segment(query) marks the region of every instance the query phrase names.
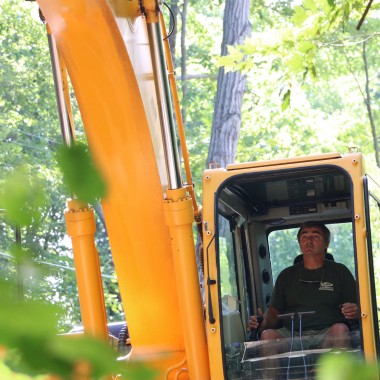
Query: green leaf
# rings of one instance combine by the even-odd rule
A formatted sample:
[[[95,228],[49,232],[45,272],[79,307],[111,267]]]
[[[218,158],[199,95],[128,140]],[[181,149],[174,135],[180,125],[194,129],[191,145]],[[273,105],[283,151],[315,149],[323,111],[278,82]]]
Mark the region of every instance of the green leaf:
[[[310,64],[312,65],[309,65],[308,69],[310,75],[312,79],[316,79],[317,77],[317,73],[316,66],[314,64]]]
[[[0,346],[8,347],[5,358],[6,365],[0,366],[0,379],[2,379],[1,373],[12,373],[12,375],[3,379],[13,378],[22,380],[31,378],[20,374],[28,374],[33,376],[47,374],[53,374],[59,376],[63,379],[71,379],[77,369],[88,370],[92,379],[102,379],[105,375],[120,374],[127,380],[151,380],[158,376],[156,371],[141,363],[133,364],[117,360],[117,355],[114,349],[105,342],[95,338],[83,335],[58,335],[57,330],[58,318],[62,311],[54,305],[45,304],[28,301],[19,301],[7,283],[0,282],[0,298],[1,302],[0,325]]]
[[[126,379],[131,380],[137,379],[142,380],[149,380],[157,377],[157,371],[141,363],[129,363],[125,361],[118,361],[114,350],[104,342],[92,337],[84,336],[61,336],[49,344],[50,352],[54,353],[57,357],[69,362],[74,368],[77,363],[84,362],[89,363],[89,370],[94,378],[100,378],[105,375],[110,374],[120,374],[124,375]]]
[[[304,60],[302,56],[298,54],[293,54],[295,55],[290,55],[286,61],[283,62],[294,72],[299,72],[300,70],[304,65]]]
[[[1,296],[0,331],[0,343],[12,348],[22,345],[25,337],[35,337],[36,339],[57,333],[57,328],[58,316],[60,313],[59,308],[53,305],[49,305],[30,301],[27,302],[19,301],[11,295],[4,294],[4,290],[9,288],[2,286],[0,294]]]
[[[41,375],[34,377],[24,374],[17,374],[8,367],[5,363],[0,361],[0,380],[6,380],[10,379],[15,380],[32,380],[30,379],[38,380],[49,380],[49,376],[45,375]]]
[[[58,318],[62,313],[60,309],[53,305],[44,304],[30,301],[19,301],[19,297],[12,290],[9,285],[5,283],[0,283],[0,290],[1,308],[0,319],[0,345],[7,347],[6,360],[8,367],[17,372],[22,373],[27,373],[33,375],[48,373],[49,370],[56,366],[57,361],[62,362],[57,358],[50,358],[50,350],[48,346],[48,342],[57,336],[57,332]],[[68,365],[64,366],[66,374],[71,374],[71,368]]]
[[[135,363],[131,362],[133,363],[129,363],[125,373],[126,379],[131,380],[152,380],[157,378],[158,372],[158,371],[148,366],[141,363]]]
[[[307,9],[312,11],[315,12],[317,11],[317,7],[315,1],[313,0],[303,0],[303,6]]]
[[[308,16],[304,9],[300,6],[296,6],[295,8],[294,6],[294,13],[291,19],[291,20],[295,25],[296,26],[301,26],[308,17]]]
[[[106,192],[106,186],[100,174],[93,164],[87,148],[84,144],[76,144],[70,147],[61,146],[56,155],[58,163],[63,173],[64,181],[73,195],[74,195],[80,200],[89,203],[94,203],[100,198],[104,197]]]
[[[227,47],[228,55],[222,56],[217,58],[217,65],[220,66],[224,66],[226,69],[226,71],[231,71],[235,70],[240,63],[244,60],[246,53],[244,52],[242,47],[237,48],[233,46],[229,45]]]
[[[363,380],[370,380],[378,378],[378,373],[376,363],[368,363],[349,353],[337,353],[326,354],[322,356],[319,363],[320,364],[318,373],[317,380],[354,380],[358,379]]]
[[[307,53],[313,50],[316,50],[316,46],[313,42],[309,41],[302,40],[304,41],[300,41],[297,45],[298,51],[302,52],[303,53]]]
[[[282,111],[285,111],[290,105],[290,101],[291,91],[289,88],[285,93],[282,99],[282,103],[281,106]]]
[[[80,336],[67,336],[58,336],[54,339],[50,341],[48,345],[50,353],[65,362],[70,363],[73,369],[78,363],[84,362],[89,363],[90,367],[89,369],[92,375],[98,378],[106,374],[119,373],[122,369],[122,365],[116,361],[116,352],[104,342],[94,338],[82,335]]]

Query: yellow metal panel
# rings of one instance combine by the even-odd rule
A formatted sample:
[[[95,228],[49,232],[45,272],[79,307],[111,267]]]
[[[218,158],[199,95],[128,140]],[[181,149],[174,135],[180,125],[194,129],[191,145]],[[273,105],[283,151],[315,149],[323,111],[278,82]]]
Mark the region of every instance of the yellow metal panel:
[[[295,157],[283,159],[270,160],[264,161],[260,161],[241,163],[231,164],[227,166],[227,170],[235,170],[253,168],[273,166],[278,166],[288,164],[296,163],[300,164],[306,162],[314,162],[318,160],[328,160],[336,158],[340,158],[342,157],[340,153],[328,153],[326,154],[314,155]]]
[[[98,0],[38,0],[39,4],[56,40],[65,62],[76,94],[90,147],[96,162],[104,176],[108,186],[108,193],[104,203],[104,208],[108,231],[127,321],[130,328],[134,356],[148,351],[155,353],[168,352],[168,356],[161,360],[164,368],[177,364],[183,357],[183,340],[179,315],[179,304],[177,294],[174,290],[173,263],[168,229],[165,225],[162,204],[162,191],[148,125],[135,76],[123,41],[116,23],[106,1]]]
[[[368,261],[367,238],[364,208],[364,197],[363,180],[365,173],[364,157],[360,154],[348,154],[339,162],[339,166],[346,170],[349,174],[353,183],[354,222],[355,224],[355,240],[357,251],[357,281],[359,285],[359,292],[363,338],[363,347],[366,359],[373,360],[376,358],[376,353],[374,337],[375,335],[372,311],[372,302],[370,292],[369,265]]]
[[[360,307],[363,336],[363,345],[365,357],[370,360],[376,360],[376,353],[374,337],[375,336],[374,323],[372,312],[373,309],[370,288],[369,264],[368,260],[367,239],[366,224],[364,212],[364,196],[363,179],[365,172],[363,157],[360,155],[350,155],[347,168],[352,178],[354,189],[355,238],[357,250],[357,280],[359,284]]]
[[[215,242],[215,233],[214,228],[215,224],[214,215],[214,196],[220,184],[227,178],[232,175],[224,169],[206,170],[203,176],[203,241],[205,269],[205,284],[207,284],[207,275],[212,280],[217,280],[217,276]],[[206,330],[208,345],[208,351],[210,364],[211,379],[223,379],[224,377],[221,350],[222,345],[221,338],[218,292],[219,285],[217,281],[215,285],[206,286]],[[215,322],[211,324],[210,319],[209,289],[210,289],[213,311]]]

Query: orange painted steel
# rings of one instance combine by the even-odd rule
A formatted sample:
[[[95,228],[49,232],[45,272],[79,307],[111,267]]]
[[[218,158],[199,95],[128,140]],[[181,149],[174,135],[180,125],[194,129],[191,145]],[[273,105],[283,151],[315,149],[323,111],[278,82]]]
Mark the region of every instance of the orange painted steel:
[[[192,228],[193,216],[192,200],[186,196],[186,190],[184,189],[170,190],[167,191],[167,199],[164,205],[165,214],[167,225],[169,226],[175,267],[177,290],[181,300],[180,307],[181,315],[183,323],[183,334],[185,342],[186,352],[189,369],[189,375],[190,379],[210,379],[208,359],[207,343],[204,325],[202,306],[194,245],[194,238]]]
[[[77,200],[68,200],[68,209],[65,213],[67,231],[72,240],[74,259],[82,320],[85,334],[94,336],[103,339],[107,342],[108,336],[107,321],[103,291],[100,268],[99,256],[94,243],[94,237],[96,230],[94,211]]]
[[[76,94],[91,152],[108,186],[108,192],[103,204],[109,237],[126,317],[130,331],[134,357],[149,356],[162,373],[182,360],[185,355],[178,296],[176,286],[169,230],[165,223],[163,208],[163,196],[146,116],[133,68],[113,15],[105,0],[37,0],[53,34],[66,65]]]

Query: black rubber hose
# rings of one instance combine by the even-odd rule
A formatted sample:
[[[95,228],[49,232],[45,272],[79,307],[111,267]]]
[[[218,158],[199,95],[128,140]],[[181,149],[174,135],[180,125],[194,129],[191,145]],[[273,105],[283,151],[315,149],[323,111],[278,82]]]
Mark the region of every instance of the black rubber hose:
[[[117,351],[120,356],[123,356],[127,354],[128,348],[128,344],[127,342],[129,338],[130,338],[128,328],[126,323],[121,329],[119,333],[118,342],[118,346]]]

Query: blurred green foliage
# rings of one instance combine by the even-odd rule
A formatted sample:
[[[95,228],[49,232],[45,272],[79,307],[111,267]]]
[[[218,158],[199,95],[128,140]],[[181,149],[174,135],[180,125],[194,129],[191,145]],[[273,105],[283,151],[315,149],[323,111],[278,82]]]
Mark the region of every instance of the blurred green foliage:
[[[70,192],[76,196],[80,200],[89,203],[94,203],[104,197],[106,193],[106,186],[104,181],[92,162],[87,146],[78,142],[69,147],[61,146],[57,151],[57,161],[63,173],[64,182],[69,188]]]
[[[0,277],[10,280],[22,272],[24,296],[37,298],[62,306],[64,313],[59,321],[59,332],[67,332],[81,323],[74,266],[70,241],[67,237],[64,216],[67,198],[71,196],[70,192],[75,191],[84,199],[98,199],[105,189],[95,175],[91,177],[90,184],[98,192],[82,195],[81,188],[72,190],[63,182],[62,173],[57,164],[56,153],[62,143],[45,25],[39,20],[37,2],[8,0],[0,2],[0,150]],[[96,224],[96,243],[100,258],[105,294],[106,309],[109,322],[125,320],[107,235],[100,206],[95,202]],[[76,142],[86,141],[76,99],[71,95],[74,118]],[[11,253],[17,228],[25,258],[22,264]],[[78,163],[78,168],[88,167],[88,161]],[[89,182],[82,171],[80,180]],[[25,202],[15,201],[15,197],[21,197]],[[69,91],[73,95],[71,85]]]
[[[122,361],[118,361],[116,352],[106,343],[97,339],[83,335],[59,335],[57,330],[58,322],[62,310],[56,306],[48,304],[20,298],[12,284],[0,281],[0,301],[1,305],[0,322],[0,346],[7,348],[3,356],[4,363],[0,368],[0,380],[3,373],[11,372],[35,376],[45,374],[52,374],[64,379],[71,379],[73,374],[82,363],[87,363],[92,379],[100,379],[109,374],[120,374],[126,379],[152,379],[157,374],[151,369],[134,364],[128,365]]]
[[[157,373],[146,366],[131,364],[127,366],[125,362],[117,360],[117,353],[105,342],[83,335],[79,336],[59,335],[58,330],[59,321],[65,311],[56,305],[34,300],[33,292],[26,298],[23,289],[24,278],[30,276],[38,269],[28,255],[28,250],[23,249],[17,242],[10,247],[9,254],[16,259],[19,276],[6,280],[0,279],[0,347],[6,347],[0,372],[0,379],[7,378],[9,373],[26,374],[33,376],[44,374],[54,374],[63,379],[71,379],[78,366],[82,363],[87,363],[92,379],[100,379],[108,374],[120,374],[127,379],[153,379]],[[25,226],[38,222],[41,208],[44,207],[45,189],[34,182],[34,178],[29,177],[24,169],[19,169],[10,174],[3,184],[2,189],[1,206],[7,210],[7,217],[13,224]],[[104,185],[91,162],[85,147],[79,145],[75,147],[60,149],[59,160],[72,191],[81,195],[82,199],[94,200],[104,194]],[[82,178],[81,185],[84,187],[72,186],[73,181],[78,182],[78,178]],[[20,375],[20,379],[27,378]]]
[[[29,176],[25,167],[21,166],[16,168],[5,178],[5,182],[1,188],[0,195],[0,208],[3,208],[7,210],[6,216],[12,224],[20,226],[26,226],[32,224],[33,222],[37,223],[41,216],[43,209],[47,207],[45,194],[45,190],[41,182],[35,177],[33,178]]]
[[[317,375],[317,380],[375,380],[379,378],[378,366],[376,362],[370,363],[366,362],[361,358],[356,355],[349,353],[340,353],[336,353],[326,354],[322,356],[319,363],[320,365]]]
[[[9,368],[4,362],[0,361],[0,380],[10,380],[8,379],[17,380],[52,380],[50,379],[49,379],[49,375],[41,375],[33,376],[24,374],[16,373]]]

